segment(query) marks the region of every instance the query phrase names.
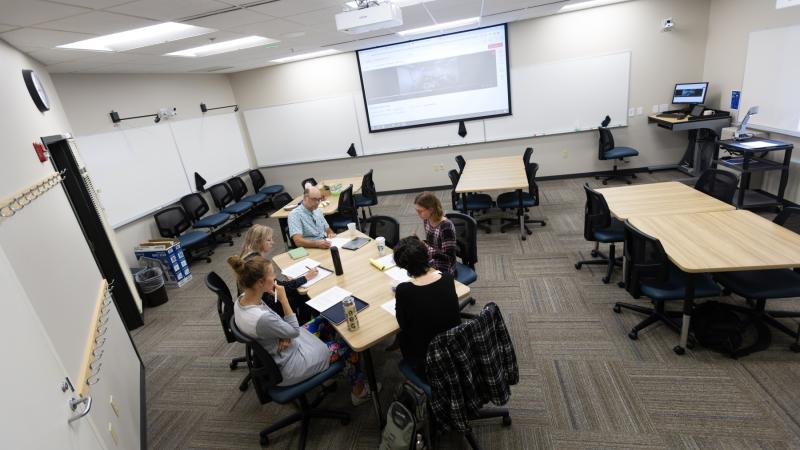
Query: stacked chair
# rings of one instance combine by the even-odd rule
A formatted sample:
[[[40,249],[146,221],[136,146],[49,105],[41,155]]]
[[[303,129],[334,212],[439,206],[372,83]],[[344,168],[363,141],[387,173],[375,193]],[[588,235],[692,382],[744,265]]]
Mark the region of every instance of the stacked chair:
[[[154,214],[154,218],[159,232],[162,237],[177,239],[180,243],[188,262],[198,259],[203,259],[211,263],[210,255],[213,254],[213,240],[208,232],[198,230],[188,231],[192,226],[190,218],[181,206],[171,206],[161,210]]]
[[[210,209],[206,201],[200,193],[192,193],[181,198],[180,202],[184,210],[192,223],[192,227],[196,229],[203,229],[211,235],[216,243],[228,243],[231,247],[233,244],[232,237],[222,232],[225,225],[229,220],[232,215],[225,213],[216,213],[205,215]]]

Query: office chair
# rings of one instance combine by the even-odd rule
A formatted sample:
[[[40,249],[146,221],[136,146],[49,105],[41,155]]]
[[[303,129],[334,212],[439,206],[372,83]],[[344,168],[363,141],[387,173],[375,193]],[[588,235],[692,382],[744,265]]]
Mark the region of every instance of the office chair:
[[[347,223],[356,223],[358,227],[359,221],[358,214],[353,195],[353,186],[351,185],[339,194],[337,213],[327,217],[327,220],[332,230],[339,231],[347,229]]]
[[[586,197],[584,220],[584,237],[587,241],[595,242],[595,247],[591,252],[591,256],[598,259],[584,260],[576,263],[575,268],[580,270],[583,265],[607,265],[607,275],[601,279],[603,283],[608,284],[610,280],[614,267],[622,265],[621,258],[615,257],[615,243],[624,242],[624,225],[619,220],[612,218],[609,208],[604,197],[590,187],[587,182],[584,186]],[[608,256],[599,251],[600,242],[610,244]]]
[[[363,176],[361,188],[361,194],[355,195],[355,203],[357,208],[361,209],[362,215],[362,220],[366,220],[366,214],[364,208],[369,209],[369,215],[372,216],[371,206],[376,206],[378,203],[378,198],[377,193],[373,179],[373,171],[371,168],[368,173]]]
[[[189,218],[181,206],[172,206],[162,209],[154,214],[154,218],[161,237],[174,238],[178,239],[184,252],[188,262],[198,259],[202,259],[211,262],[210,255],[214,254],[212,246],[208,243],[210,236],[207,232],[196,230],[183,233],[191,227],[191,223]]]
[[[223,182],[212,186],[209,189],[213,202],[220,212],[229,214],[234,217],[234,226],[238,229],[246,228],[252,225],[252,222],[244,220],[247,213],[251,211],[254,203],[241,201],[234,201],[233,193],[229,185]]]
[[[317,186],[318,183],[317,182],[312,176],[311,178],[307,178],[302,181],[301,183],[301,187],[304,191],[307,183],[311,183],[311,185],[316,186]]]
[[[235,202],[249,202],[253,204],[253,210],[260,207],[266,209],[269,198],[267,194],[257,192],[247,196],[247,187],[243,180],[239,177],[232,177],[226,182],[230,186]]]
[[[392,217],[380,215],[374,215],[362,221],[363,231],[369,235],[373,239],[379,236],[385,237],[385,245],[390,248],[393,248],[399,242],[400,236],[400,225],[398,221]]]
[[[758,270],[715,273],[714,277],[723,287],[726,295],[732,292],[746,299],[752,308],[739,307],[735,308],[748,313],[755,313],[756,320],[762,321],[787,334],[797,340],[790,347],[793,352],[800,352],[800,345],[797,332],[789,328],[776,319],[783,318],[800,318],[800,311],[767,311],[765,307],[767,299],[776,299],[800,297],[800,269],[794,269]],[[784,207],[783,211],[775,217],[773,222],[795,232],[800,234],[800,207]]]
[[[256,169],[248,171],[250,178],[253,185],[254,191],[259,192],[265,194],[270,198],[284,190],[283,185],[275,184],[277,185],[270,185],[265,187],[266,181],[263,175],[260,170]]]
[[[495,203],[488,194],[470,193],[463,195],[456,193],[456,189],[461,175],[455,170],[450,170],[448,173],[452,185],[451,198],[452,205],[454,210],[462,212],[474,217],[475,212],[487,212]],[[476,219],[479,227],[487,233],[491,233],[491,219]],[[466,204],[462,201],[466,197]]]
[[[204,280],[206,287],[217,295],[217,310],[221,325],[227,342],[230,343],[237,342],[230,328],[230,321],[234,313],[234,302],[230,291],[226,283],[219,275],[212,271],[206,275]],[[240,363],[246,363],[246,358],[243,356],[231,359],[229,366],[231,370],[237,369]],[[249,372],[239,385],[239,390],[243,392],[247,390],[251,377]]]
[[[455,279],[465,285],[470,285],[478,279],[475,267],[478,259],[477,242],[477,229],[478,225],[474,217],[460,213],[446,213],[445,215],[454,225],[456,233],[457,247],[457,258],[461,258],[461,262],[456,261],[456,270]],[[472,296],[459,303],[459,309],[462,310],[468,306],[477,303]]]
[[[322,388],[315,398],[310,403],[306,396],[311,390],[320,386],[326,381],[334,378],[344,368],[345,362],[341,359],[330,364],[327,369],[299,383],[289,386],[279,386],[283,379],[279,368],[269,353],[256,341],[247,336],[236,327],[234,316],[230,318],[230,328],[237,341],[246,344],[246,358],[253,385],[260,403],[266,404],[272,401],[282,405],[292,403],[299,407],[299,411],[265,428],[259,434],[261,447],[269,445],[269,434],[300,421],[299,449],[304,449],[309,431],[311,419],[316,418],[338,419],[342,425],[347,425],[350,420],[350,414],[343,412],[316,408],[332,389],[328,388]]]
[[[531,147],[527,147],[524,152],[523,157],[524,166],[526,169],[526,172],[531,164],[530,160],[532,156],[533,152],[533,148]]]
[[[730,204],[733,200],[738,184],[739,179],[735,174],[721,169],[706,169],[698,179],[694,187],[699,191],[726,203]]]
[[[627,163],[623,158],[637,156],[639,155],[638,150],[628,147],[619,147],[615,146],[613,135],[607,127],[610,122],[610,117],[608,115],[598,128],[599,136],[599,145],[598,156],[599,160],[618,160]],[[619,179],[631,184],[631,181],[624,177],[636,178],[636,174],[632,173],[626,174],[618,170],[616,161],[614,162],[613,169],[608,176],[603,179],[602,184],[607,184],[609,180]],[[598,175],[596,179],[603,178]]]
[[[498,196],[496,201],[497,207],[504,211],[509,209],[518,211],[516,218],[501,218],[501,224],[508,221],[508,223],[501,225],[501,233],[505,233],[506,229],[517,227],[522,219],[523,221],[524,229],[529,236],[532,232],[526,224],[536,223],[546,227],[546,221],[539,219],[530,219],[526,212],[531,208],[539,205],[539,193],[538,186],[535,181],[536,174],[538,170],[538,163],[532,163],[526,166],[526,173],[528,180],[528,192],[522,192],[518,195],[517,191],[503,193]],[[519,198],[520,194],[522,198],[521,203]]]
[[[459,175],[461,175],[466,165],[466,163],[465,158],[461,155],[457,155],[455,158],[458,167],[458,171]]]
[[[665,311],[665,301],[685,299],[686,274],[670,262],[659,240],[642,232],[626,221],[624,225],[625,242],[624,249],[627,267],[625,286],[629,293],[635,298],[645,295],[654,303],[654,309],[632,304],[617,302],[612,309],[619,314],[623,308],[648,316],[628,333],[628,337],[633,340],[638,339],[638,332],[652,324],[662,322],[675,332],[680,332],[682,311]],[[695,298],[714,297],[719,296],[720,290],[709,274],[697,274],[695,284]]]
[[[192,193],[181,198],[180,202],[184,210],[192,223],[192,227],[198,229],[206,229],[214,239],[215,243],[227,243],[231,246],[234,244],[231,236],[227,234],[221,235],[221,231],[224,224],[230,219],[231,215],[226,213],[214,213],[203,217],[210,209],[206,201],[200,193]]]

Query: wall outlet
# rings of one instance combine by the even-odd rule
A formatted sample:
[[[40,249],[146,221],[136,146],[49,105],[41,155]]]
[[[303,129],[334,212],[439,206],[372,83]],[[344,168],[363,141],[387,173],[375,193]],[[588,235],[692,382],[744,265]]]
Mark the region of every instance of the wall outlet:
[[[630,117],[634,117],[635,113],[635,108],[629,108],[628,112],[628,116]]]
[[[663,112],[668,110],[669,109],[669,105],[667,104],[660,104],[659,107],[659,112]]]
[[[636,115],[642,115],[643,113],[643,108],[642,106],[638,106],[636,109]]]
[[[444,165],[440,163],[436,164],[434,164],[433,167],[434,172],[440,172],[444,171]]]

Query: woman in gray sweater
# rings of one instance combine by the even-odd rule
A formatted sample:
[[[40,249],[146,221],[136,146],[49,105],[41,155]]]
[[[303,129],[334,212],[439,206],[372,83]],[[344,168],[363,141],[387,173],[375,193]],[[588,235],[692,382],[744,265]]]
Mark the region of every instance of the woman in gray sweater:
[[[344,357],[352,388],[351,398],[354,405],[362,404],[370,398],[369,388],[364,382],[358,354],[351,351],[344,343],[332,336],[325,342],[307,330],[308,325],[320,326],[319,322],[311,322],[305,326],[300,326],[296,316],[289,303],[284,287],[275,282],[275,276],[271,262],[260,256],[253,256],[245,260],[238,256],[232,256],[227,260],[236,273],[240,285],[245,290],[235,303],[234,314],[237,327],[244,333],[253,338],[271,355],[281,371],[283,378],[280,386],[289,386],[303,381],[327,369],[330,363]],[[274,312],[261,298],[272,295],[280,305],[283,311],[283,317]]]

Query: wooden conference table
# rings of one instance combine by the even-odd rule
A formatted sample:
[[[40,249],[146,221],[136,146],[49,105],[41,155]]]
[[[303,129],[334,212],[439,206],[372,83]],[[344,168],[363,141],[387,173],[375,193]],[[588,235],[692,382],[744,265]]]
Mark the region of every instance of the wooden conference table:
[[[734,206],[716,199],[680,182],[662,182],[648,184],[597,189],[597,192],[603,195],[613,216],[620,220],[624,220],[636,216],[647,216],[677,214],[686,214],[718,211],[735,210]]]
[[[399,331],[399,326],[394,316],[380,306],[394,298],[394,293],[391,288],[391,278],[370,264],[369,259],[379,257],[376,242],[372,240],[367,244],[355,251],[340,249],[340,256],[344,273],[339,276],[333,274],[311,286],[304,292],[312,298],[336,285],[351,292],[355,296],[367,302],[370,306],[358,313],[359,329],[355,331],[348,331],[346,322],[336,326],[337,331],[345,340],[351,349],[364,355],[365,369],[371,391],[377,393],[377,383],[370,349],[379,342]],[[310,258],[318,262],[323,268],[334,269],[329,249],[307,249]],[[287,252],[274,257],[273,261],[282,269],[303,260],[292,260]],[[382,428],[385,422],[378,395],[372,395],[373,404]],[[466,299],[471,291],[468,287],[456,281],[456,292],[460,300]],[[337,237],[346,237],[367,236],[359,231],[345,231]],[[392,250],[387,247],[384,254],[391,254]]]
[[[353,194],[355,195],[361,191],[362,177],[351,177],[347,178],[322,180],[317,186],[332,186],[341,185],[343,190],[349,185],[353,185]],[[278,219],[281,232],[284,242],[288,244],[288,217],[291,210],[287,210],[283,208],[280,208],[271,214],[269,218],[274,218]],[[322,209],[323,215],[327,216],[338,212],[338,194],[334,194],[328,191],[323,191],[323,195],[329,203],[324,206],[320,205],[317,209]],[[296,197],[286,206],[299,204],[303,198],[303,193]]]
[[[520,234],[521,240],[526,240],[526,235],[524,227],[524,212],[521,195],[523,190],[528,188],[528,182],[523,160],[521,156],[508,156],[504,157],[496,157],[467,160],[462,174],[456,187],[456,193],[462,194],[462,204],[466,206],[466,193],[493,191],[507,191],[516,190],[519,197],[520,203],[517,213],[520,223]]]

